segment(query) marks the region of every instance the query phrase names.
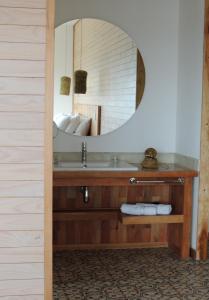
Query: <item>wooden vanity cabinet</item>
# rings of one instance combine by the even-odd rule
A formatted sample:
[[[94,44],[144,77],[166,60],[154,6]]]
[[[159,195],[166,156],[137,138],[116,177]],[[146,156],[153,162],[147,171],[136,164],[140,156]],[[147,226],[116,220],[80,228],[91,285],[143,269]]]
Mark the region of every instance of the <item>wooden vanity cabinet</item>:
[[[151,247],[168,247],[172,249],[182,258],[187,258],[190,254],[190,234],[192,199],[192,187],[193,177],[197,176],[197,172],[183,168],[174,165],[170,165],[168,170],[120,172],[92,172],[88,171],[78,172],[66,172],[54,171],[54,210],[53,214],[54,226],[54,250],[81,249],[129,248]],[[172,204],[172,214],[167,216],[133,216],[121,214],[119,209],[122,203],[130,203],[143,202],[154,203],[168,203]],[[89,202],[85,205],[80,189],[81,186],[87,186],[89,191]],[[131,178],[135,178],[137,182],[134,184],[129,183]]]

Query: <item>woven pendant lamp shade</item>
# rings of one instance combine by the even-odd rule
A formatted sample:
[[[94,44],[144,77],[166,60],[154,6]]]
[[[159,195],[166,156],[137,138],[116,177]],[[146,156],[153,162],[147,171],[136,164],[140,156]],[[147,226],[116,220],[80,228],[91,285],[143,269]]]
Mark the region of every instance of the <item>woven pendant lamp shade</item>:
[[[60,92],[61,95],[67,95],[67,97],[70,93],[71,79],[71,78],[66,76],[62,76],[64,77],[61,77]]]
[[[76,71],[75,72],[75,81],[74,92],[77,94],[86,94],[87,88],[87,77],[88,73],[86,71],[82,70],[78,70]]]

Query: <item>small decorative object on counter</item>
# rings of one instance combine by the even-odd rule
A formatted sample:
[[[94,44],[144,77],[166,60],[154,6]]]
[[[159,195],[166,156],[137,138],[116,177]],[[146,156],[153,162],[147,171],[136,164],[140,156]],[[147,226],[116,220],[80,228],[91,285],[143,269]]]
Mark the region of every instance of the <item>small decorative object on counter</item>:
[[[142,163],[142,167],[144,168],[153,169],[157,169],[158,167],[158,161],[156,157],[157,157],[157,151],[153,148],[148,148],[147,150],[146,148],[145,154],[145,158]]]

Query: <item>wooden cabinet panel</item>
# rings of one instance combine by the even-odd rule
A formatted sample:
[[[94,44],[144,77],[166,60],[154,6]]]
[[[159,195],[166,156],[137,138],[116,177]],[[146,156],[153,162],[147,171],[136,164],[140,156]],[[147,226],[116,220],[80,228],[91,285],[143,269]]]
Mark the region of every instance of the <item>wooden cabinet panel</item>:
[[[171,164],[166,170],[140,170],[133,172],[84,172],[78,171],[54,172],[54,192],[53,196],[54,214],[54,250],[61,250],[66,249],[105,248],[160,247],[169,245],[181,258],[185,258],[189,257],[190,228],[191,219],[192,181],[192,177],[197,176],[197,171],[186,169]],[[172,211],[170,215],[136,216],[121,214],[120,209],[122,203],[151,203],[172,204]],[[80,186],[88,186],[88,203],[83,202],[83,196]],[[129,181],[133,176],[135,180]]]

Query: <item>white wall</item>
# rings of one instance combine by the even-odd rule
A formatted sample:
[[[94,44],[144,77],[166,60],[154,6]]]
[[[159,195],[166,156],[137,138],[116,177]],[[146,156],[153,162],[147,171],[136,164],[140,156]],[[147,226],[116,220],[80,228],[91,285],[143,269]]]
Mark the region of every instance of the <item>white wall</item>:
[[[179,55],[178,78],[178,91],[177,114],[176,152],[180,154],[193,157],[199,159],[200,155],[200,141],[201,119],[202,89],[202,75],[203,53],[203,42],[204,10],[204,0],[180,0],[179,31]],[[197,221],[199,180],[195,179],[193,198],[192,236],[192,247],[196,249]]]
[[[177,115],[177,125],[176,148],[176,152],[185,155],[199,158],[200,152],[200,138],[201,116],[202,93],[203,47],[204,0],[180,0],[179,32],[179,56],[178,79],[178,92]]]
[[[71,82],[70,96],[60,95],[60,80],[62,76],[70,76],[72,81],[73,77],[73,24],[68,23],[60,26],[55,29],[55,48],[54,71],[54,115],[61,113],[71,113],[72,109],[72,102],[73,82]]]
[[[175,152],[176,142],[176,112],[177,102],[178,38],[178,30],[179,0],[160,0],[156,1],[150,0],[88,0],[84,1],[80,0],[58,0],[56,10],[57,19],[56,21],[58,25],[70,20],[85,17],[96,18],[105,20],[119,26],[124,30],[135,40],[144,60],[146,71],[146,81],[145,92],[138,110],[128,123],[114,132],[110,134],[95,138],[91,137],[87,138],[88,146],[89,151],[101,152],[142,152],[149,146],[154,146],[160,152]],[[82,138],[76,137],[65,137],[65,133],[60,133],[55,142],[54,151],[80,151],[80,146]]]
[[[108,133],[123,125],[135,113],[136,107],[136,94],[137,72],[137,48],[134,42],[126,33],[116,26],[102,20],[90,19],[82,19],[82,21],[76,23],[74,30],[74,70],[83,69],[88,72],[87,83],[87,90],[86,94],[74,94],[74,103],[98,105],[101,106],[101,134]]]

